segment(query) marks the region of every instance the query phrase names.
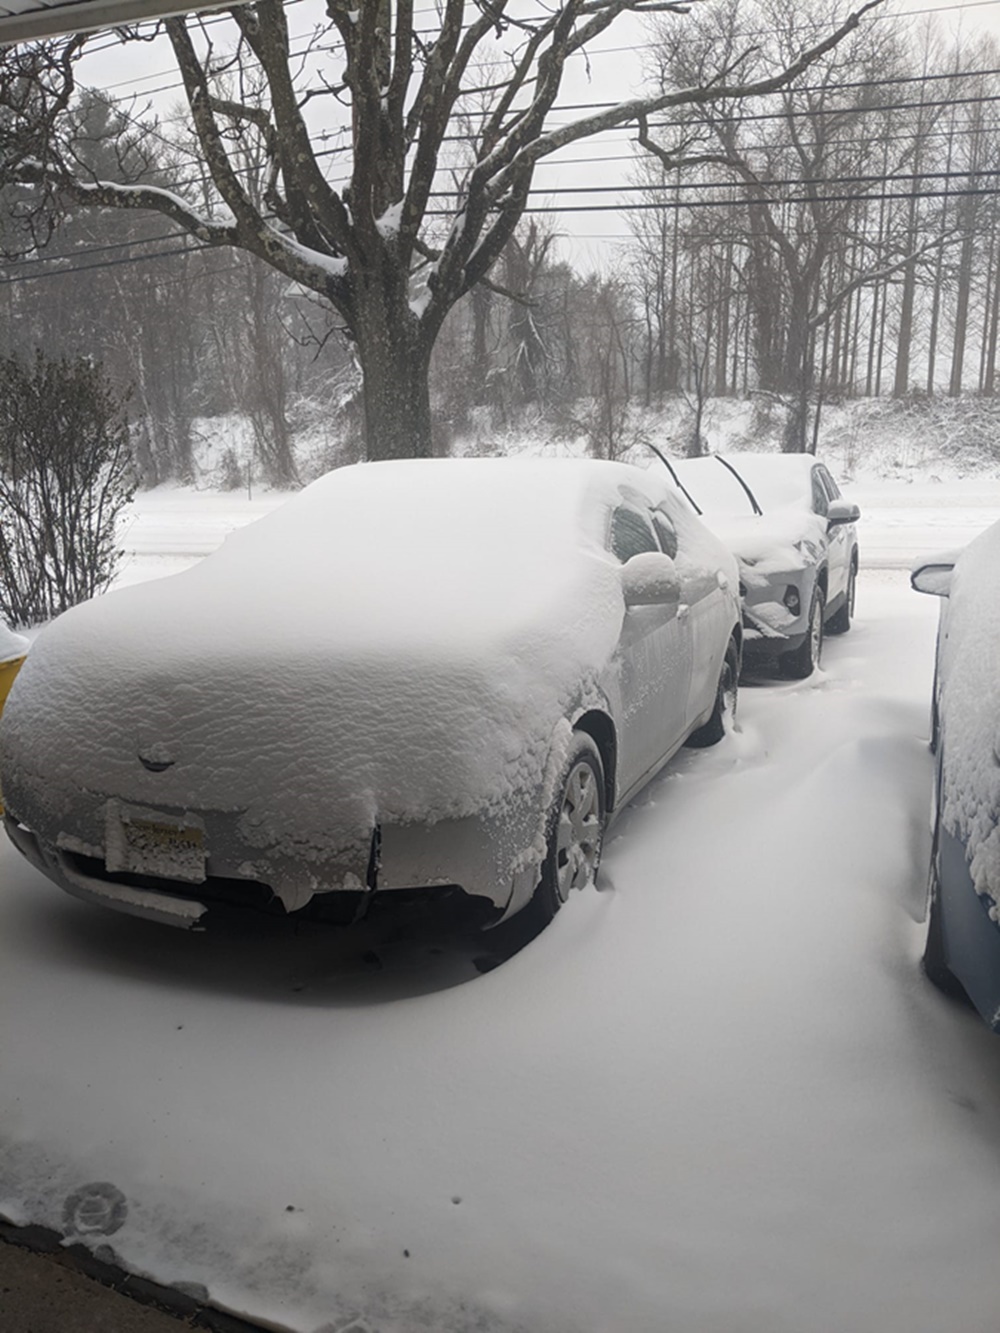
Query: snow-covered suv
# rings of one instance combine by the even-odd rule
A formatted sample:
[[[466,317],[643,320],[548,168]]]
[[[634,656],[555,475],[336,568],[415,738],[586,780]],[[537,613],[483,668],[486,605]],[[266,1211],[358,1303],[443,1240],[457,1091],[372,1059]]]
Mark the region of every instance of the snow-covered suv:
[[[811,455],[744,453],[729,457],[716,455],[673,462],[670,467],[690,503],[739,560],[744,624],[744,666],[752,671],[777,668],[784,676],[807,678],[820,661],[824,632],[845,633],[852,623],[859,556],[855,525],[861,514],[856,504],[845,501],[827,467]]]

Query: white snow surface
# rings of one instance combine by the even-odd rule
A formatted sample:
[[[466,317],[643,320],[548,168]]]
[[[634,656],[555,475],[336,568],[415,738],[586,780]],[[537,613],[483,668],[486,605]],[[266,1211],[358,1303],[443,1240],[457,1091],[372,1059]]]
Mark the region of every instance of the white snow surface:
[[[0,664],[8,663],[26,655],[29,647],[29,641],[23,636],[15,633],[11,630],[0,619]]]
[[[196,937],[98,911],[67,898],[3,844],[0,855],[0,1213],[63,1229],[82,1188],[121,1190],[128,1213],[112,1233],[81,1237],[160,1281],[202,1283],[218,1305],[294,1333],[472,1333],[941,1333],[995,1333],[1000,1295],[995,1243],[1000,1164],[1000,1045],[975,1017],[943,1000],[920,975],[931,769],[926,739],[937,604],[909,591],[904,570],[862,570],[853,630],[825,644],[824,670],[805,682],[764,684],[741,690],[741,729],[711,751],[682,753],[615,828],[603,865],[604,890],[574,897],[549,929],[494,971],[477,976],[463,947],[382,940],[373,970],[362,938],[256,931]],[[963,494],[942,485],[935,509],[883,490],[885,559],[938,550],[943,527],[971,538]],[[177,492],[138,498],[141,514],[180,512]],[[149,544],[130,567],[163,568]]]
[[[1000,639],[1000,597],[997,586],[1000,575],[1000,522],[983,533],[959,555],[951,581],[947,620],[947,634],[942,653],[942,713],[947,728],[944,826],[965,842],[973,880],[979,893],[992,899],[991,916],[1000,921],[1000,831],[996,822],[1000,806],[1000,668],[996,654]]]

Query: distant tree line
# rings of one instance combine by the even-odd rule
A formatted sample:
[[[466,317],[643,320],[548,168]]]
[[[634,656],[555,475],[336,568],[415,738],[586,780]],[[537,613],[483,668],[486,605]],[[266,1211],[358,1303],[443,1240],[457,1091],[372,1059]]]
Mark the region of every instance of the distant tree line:
[[[474,426],[480,436],[535,416],[547,429],[585,434],[596,454],[618,456],[634,439],[636,411],[682,394],[690,407],[686,449],[702,449],[704,405],[713,397],[755,395],[787,450],[813,450],[824,404],[852,397],[996,396],[1000,290],[1000,52],[992,38],[944,42],[934,29],[883,16],[845,37],[823,63],[768,97],[707,101],[640,117],[625,242],[602,273],[581,273],[562,257],[552,217],[527,214],[503,245],[489,276],[460,299],[443,322],[430,367],[437,452]],[[125,210],[65,208],[44,248],[27,247],[0,271],[0,357],[43,347],[49,357],[94,357],[131,401],[133,445],[142,482],[191,478],[194,421],[200,417],[240,412],[252,423],[257,475],[279,486],[300,481],[292,441],[305,422],[322,418],[347,457],[359,456],[362,387],[357,349],[334,310],[246,251],[201,249],[159,216]],[[794,60],[807,35],[830,22],[819,0],[766,0],[754,8],[727,0],[661,27],[647,57],[655,93],[734,80],[745,85]],[[189,135],[138,121],[104,94],[89,91],[74,102],[75,152],[91,175],[167,186],[195,159]],[[27,192],[13,184],[3,190],[7,253],[13,255]]]

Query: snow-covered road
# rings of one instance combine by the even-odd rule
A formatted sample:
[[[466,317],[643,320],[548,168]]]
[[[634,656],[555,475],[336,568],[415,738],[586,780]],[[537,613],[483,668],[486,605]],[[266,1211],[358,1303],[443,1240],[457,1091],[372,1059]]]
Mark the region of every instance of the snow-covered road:
[[[979,477],[974,479],[901,481],[862,479],[844,487],[845,495],[861,505],[863,519],[858,531],[863,563],[868,568],[908,569],[919,553],[955,547],[1000,518],[1000,480]],[[228,532],[275,508],[285,497],[281,492],[261,492],[251,500],[239,492],[222,493],[166,486],[138,494],[122,525],[121,541],[124,557],[118,582],[123,585],[182,569],[216,548]]]
[[[223,1306],[304,1333],[478,1330],[490,1333],[941,1333],[995,1333],[1000,1296],[995,1234],[1000,1177],[1000,1045],[973,1017],[938,997],[919,973],[930,782],[926,735],[936,604],[909,591],[904,573],[872,568],[862,575],[855,629],[826,645],[825,670],[804,683],[760,683],[741,691],[741,730],[712,751],[684,752],[618,823],[606,851],[603,892],[580,895],[544,934],[482,977],[464,940],[435,953],[425,940],[349,939],[328,932],[191,936],[89,909],[65,897],[0,846],[0,1213],[14,1220],[87,1227],[131,1269],[202,1286]],[[965,539],[1000,513],[998,509],[952,522]],[[948,519],[926,523],[920,547],[933,549]]]

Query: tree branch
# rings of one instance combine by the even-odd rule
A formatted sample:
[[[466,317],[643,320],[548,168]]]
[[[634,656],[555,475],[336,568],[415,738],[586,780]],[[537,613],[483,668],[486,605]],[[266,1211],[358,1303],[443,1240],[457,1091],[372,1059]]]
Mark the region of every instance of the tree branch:
[[[950,232],[933,239],[900,259],[879,269],[860,274],[848,283],[831,297],[824,310],[818,312],[809,319],[808,326],[811,331],[818,329],[830,319],[840,305],[852,294],[860,288],[872,283],[885,280],[897,272],[916,262],[925,255],[961,239],[957,233]]]

